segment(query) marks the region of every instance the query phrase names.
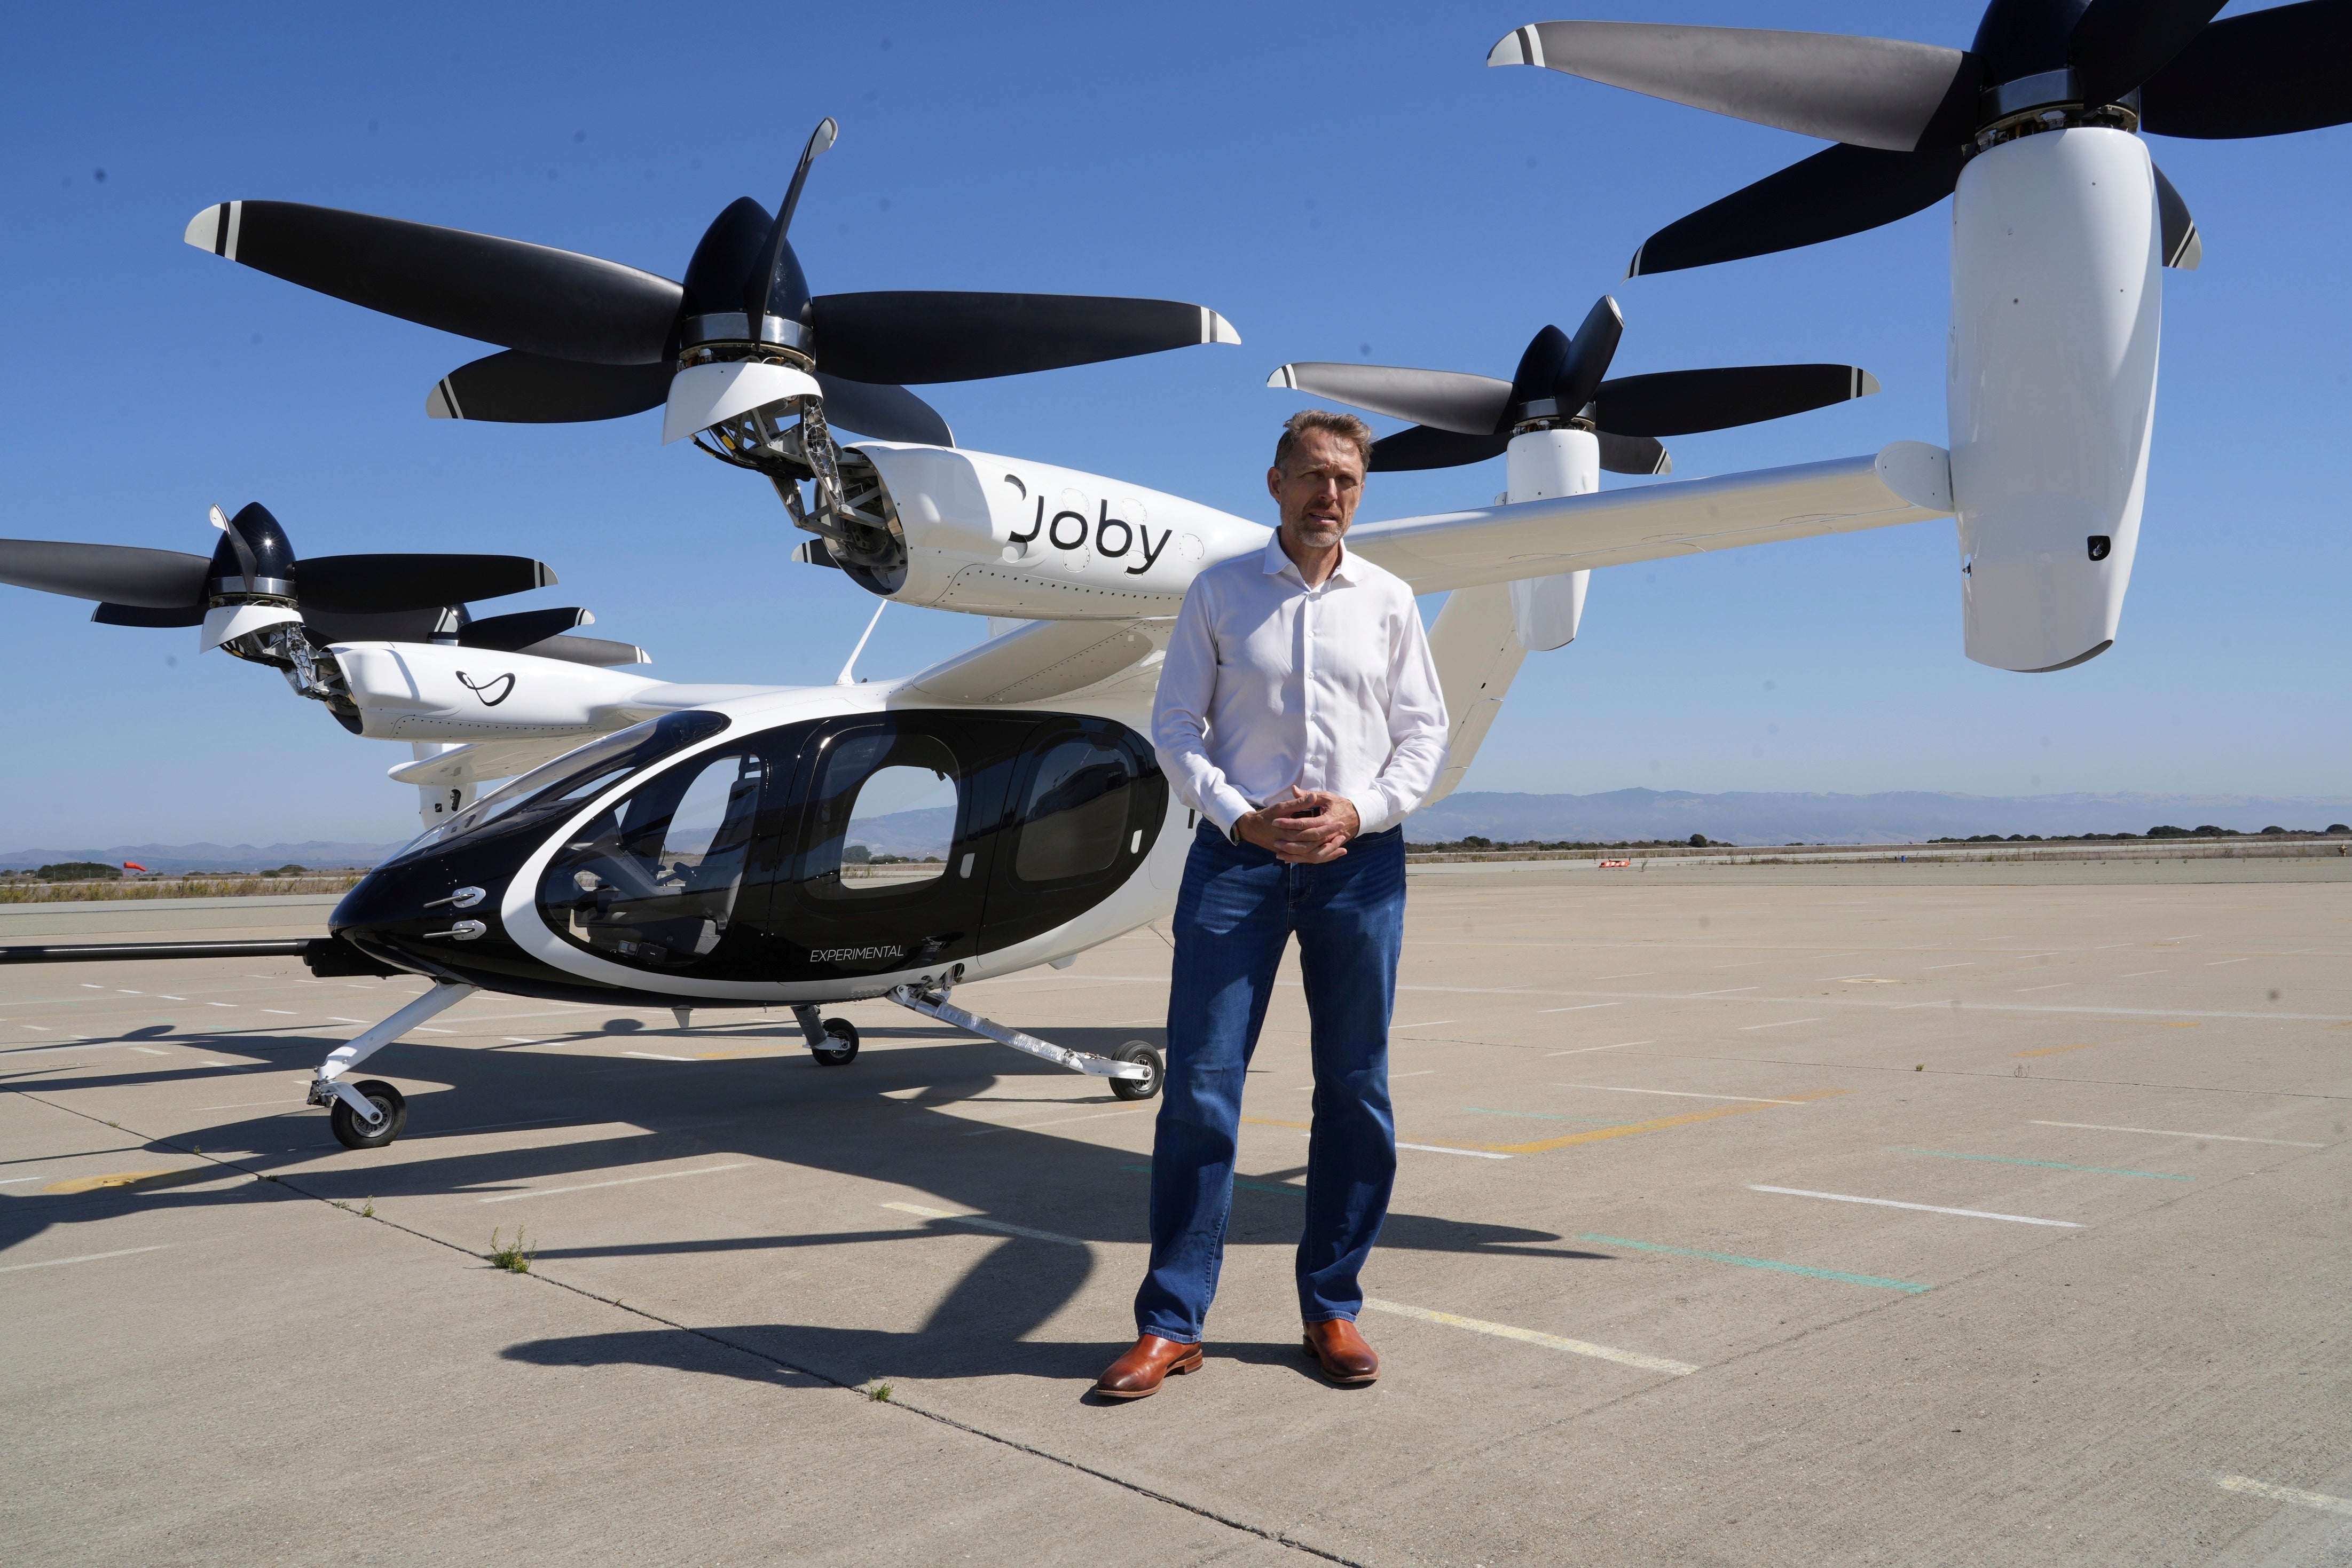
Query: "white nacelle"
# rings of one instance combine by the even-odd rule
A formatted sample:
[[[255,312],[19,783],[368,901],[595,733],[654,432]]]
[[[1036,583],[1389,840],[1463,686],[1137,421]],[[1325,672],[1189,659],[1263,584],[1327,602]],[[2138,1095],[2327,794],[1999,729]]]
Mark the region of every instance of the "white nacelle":
[[[2137,136],[2111,129],[2077,128],[2034,134],[1995,147],[1968,162],[1958,184],[1953,214],[1952,320],[1948,385],[1952,496],[1958,510],[1967,656],[1993,667],[2034,672],[2063,668],[2102,653],[2116,638],[2141,517],[2157,371],[2160,313],[2159,228],[2150,161]]]
[[[625,673],[530,655],[434,643],[338,643],[330,650],[361,713],[364,737],[414,741],[474,741],[601,733],[662,713],[773,690],[753,685],[677,685]]]
[[[1593,433],[1570,429],[1552,429],[1515,435],[1507,451],[1507,500],[1509,504],[1594,493],[1599,489],[1599,444]],[[1517,635],[1526,650],[1552,651],[1568,644],[1577,636],[1591,572],[1580,570],[1549,577],[1517,580],[1508,584]]]
[[[1034,461],[928,446],[862,444],[856,448],[874,463],[896,508],[909,555],[905,580],[893,601],[974,614],[1027,620],[1128,619],[1174,615],[1193,577],[1206,565],[1264,548],[1271,529],[1178,497]]]

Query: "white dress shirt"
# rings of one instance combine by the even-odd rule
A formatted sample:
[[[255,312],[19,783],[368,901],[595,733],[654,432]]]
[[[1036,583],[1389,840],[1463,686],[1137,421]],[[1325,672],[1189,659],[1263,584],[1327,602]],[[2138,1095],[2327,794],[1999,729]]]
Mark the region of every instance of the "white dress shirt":
[[[1276,535],[1262,553],[1239,557],[1203,570],[1192,584],[1179,613],[1158,685],[1151,728],[1158,757],[1183,801],[1230,834],[1237,818],[1282,796],[1288,787],[1337,793],[1353,804],[1367,835],[1397,824],[1429,795],[1445,758],[1448,722],[1439,680],[1412,591],[1395,575],[1347,551],[1320,587],[1309,588]]]

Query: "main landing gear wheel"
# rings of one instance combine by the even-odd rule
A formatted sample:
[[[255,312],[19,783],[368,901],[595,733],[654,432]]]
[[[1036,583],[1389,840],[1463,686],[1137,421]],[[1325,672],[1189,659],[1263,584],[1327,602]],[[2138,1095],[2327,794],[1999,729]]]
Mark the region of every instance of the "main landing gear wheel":
[[[1145,1065],[1149,1070],[1149,1076],[1140,1079],[1113,1078],[1108,1081],[1113,1093],[1118,1099],[1132,1102],[1149,1100],[1159,1093],[1164,1076],[1164,1065],[1159,1053],[1141,1040],[1129,1042],[1113,1054],[1112,1060],[1122,1063]]]
[[[835,1042],[831,1048],[815,1048],[813,1053],[818,1065],[825,1067],[838,1067],[849,1065],[858,1054],[859,1038],[857,1029],[847,1020],[836,1018],[824,1020],[822,1027],[826,1036]]]
[[[373,1103],[383,1115],[382,1122],[371,1128],[340,1097],[331,1103],[331,1125],[335,1138],[346,1147],[354,1150],[376,1149],[391,1145],[404,1129],[406,1115],[405,1098],[394,1086],[382,1080],[361,1081],[352,1086],[359,1094]]]

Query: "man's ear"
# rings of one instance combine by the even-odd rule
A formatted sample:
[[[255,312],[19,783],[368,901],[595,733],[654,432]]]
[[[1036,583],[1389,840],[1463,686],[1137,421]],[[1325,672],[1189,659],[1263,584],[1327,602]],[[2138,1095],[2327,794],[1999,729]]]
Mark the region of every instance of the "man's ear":
[[[1281,493],[1280,486],[1284,476],[1281,468],[1277,465],[1268,468],[1266,478],[1267,490],[1270,496],[1279,501]]]

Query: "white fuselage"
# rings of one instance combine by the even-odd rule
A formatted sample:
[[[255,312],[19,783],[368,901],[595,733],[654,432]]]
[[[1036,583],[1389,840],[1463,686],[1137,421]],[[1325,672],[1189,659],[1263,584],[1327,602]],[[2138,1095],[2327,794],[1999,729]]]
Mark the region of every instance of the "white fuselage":
[[[2023,672],[2058,669],[2101,653],[2116,638],[2141,517],[2157,372],[2160,314],[2160,229],[2149,154],[2137,135],[2113,129],[2076,128],[2028,135],[1995,147],[1969,162],[1958,183],[1952,217],[1952,312],[1948,390],[1952,497],[1958,508],[1967,656],[1988,665]]]

